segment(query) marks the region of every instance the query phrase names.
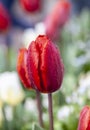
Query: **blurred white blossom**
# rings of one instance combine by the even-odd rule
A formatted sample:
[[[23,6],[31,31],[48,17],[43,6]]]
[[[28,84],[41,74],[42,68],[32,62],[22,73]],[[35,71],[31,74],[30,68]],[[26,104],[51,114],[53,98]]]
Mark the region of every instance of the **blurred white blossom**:
[[[81,75],[79,82],[79,85],[78,90],[77,90],[80,95],[84,96],[84,95],[88,98],[90,98],[90,72],[86,73],[88,74]]]
[[[68,104],[73,103],[77,103],[77,104],[82,106],[83,105],[85,104],[85,101],[87,98],[90,99],[90,72],[89,72],[85,74],[82,74],[79,79],[79,84],[77,88],[71,95],[66,97],[66,101]]]
[[[29,28],[25,30],[22,37],[22,42],[27,49],[29,45],[34,39],[35,41],[36,35],[35,30],[33,28]]]
[[[73,106],[64,106],[58,110],[57,115],[58,119],[61,120],[62,119],[63,120],[71,114],[74,110]]]
[[[35,27],[36,33],[37,35],[44,34],[45,34],[45,30],[46,32],[45,27],[45,26],[43,22],[40,22],[36,24]]]
[[[28,98],[27,98],[25,102],[24,107],[27,111],[33,112],[37,111],[37,109],[36,105],[35,100]]]
[[[66,101],[68,104],[72,103],[80,105],[83,105],[84,103],[84,97],[82,97],[82,96],[78,94],[77,90],[74,92],[73,92],[70,96],[66,97]]]
[[[21,87],[21,86],[18,76],[16,72],[3,72],[5,73],[1,73],[0,76],[0,96],[2,101],[14,106],[15,105],[16,105],[21,102],[24,98],[24,92],[22,88]]]

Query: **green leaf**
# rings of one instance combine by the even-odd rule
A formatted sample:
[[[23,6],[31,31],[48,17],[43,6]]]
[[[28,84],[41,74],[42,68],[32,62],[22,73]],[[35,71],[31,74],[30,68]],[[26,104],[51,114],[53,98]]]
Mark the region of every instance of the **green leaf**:
[[[38,124],[34,123],[32,129],[33,130],[45,130],[38,125]]]

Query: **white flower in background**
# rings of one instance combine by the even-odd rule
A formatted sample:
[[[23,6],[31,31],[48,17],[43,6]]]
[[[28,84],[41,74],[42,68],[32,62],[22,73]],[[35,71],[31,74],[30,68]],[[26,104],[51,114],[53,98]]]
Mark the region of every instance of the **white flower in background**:
[[[78,100],[77,92],[75,96],[73,93],[71,95],[66,97],[66,103],[70,104],[71,103],[77,103],[77,98]]]
[[[29,44],[36,39],[37,36],[43,34],[41,35],[45,34],[45,27],[43,23],[41,22],[42,23],[37,23],[35,26],[35,28],[29,28],[24,31],[22,38],[22,42],[27,49],[29,45]]]
[[[67,118],[74,110],[73,106],[64,106],[58,110],[57,115],[58,119],[61,120],[65,120],[65,118]]]
[[[21,86],[18,76],[16,72],[3,72],[5,73],[1,73],[0,76],[0,96],[2,101],[7,103],[13,106],[16,105],[22,101],[24,97],[24,92],[22,88],[21,87]]]
[[[84,93],[86,89],[90,88],[90,73],[89,71],[86,75],[82,75],[80,78],[79,84],[80,86],[78,90],[79,93],[83,94]]]
[[[37,36],[41,34],[45,34],[46,30],[45,31],[45,26],[43,22],[39,22],[41,23],[37,23],[35,26],[35,28]]]
[[[85,103],[86,98],[89,98],[90,100],[90,72],[89,72],[86,74],[81,75],[79,81],[79,85],[77,89],[76,88],[75,92],[73,92],[70,96],[66,97],[66,102],[70,104],[71,103],[76,103],[80,105],[84,105]]]
[[[35,100],[28,98],[27,98],[24,105],[24,108],[28,111],[32,112],[36,112],[37,111],[37,107],[35,103]]]
[[[77,90],[74,91],[76,92],[74,92],[69,96],[66,97],[66,101],[68,104],[72,103],[80,105],[84,105],[84,97],[83,97],[80,95],[79,95]]]
[[[25,30],[22,37],[22,42],[27,49],[29,45],[34,39],[35,41],[36,35],[35,30],[33,28],[29,28]]]
[[[90,72],[88,72],[88,73],[81,76],[79,82],[79,86],[78,90],[77,90],[79,94],[83,96],[84,95],[86,94],[89,99],[90,97]]]

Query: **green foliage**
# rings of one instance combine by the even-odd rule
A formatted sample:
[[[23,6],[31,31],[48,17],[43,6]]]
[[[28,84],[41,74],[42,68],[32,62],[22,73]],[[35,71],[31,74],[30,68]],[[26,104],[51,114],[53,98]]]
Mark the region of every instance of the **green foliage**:
[[[40,127],[40,126],[35,123],[34,122],[32,130],[44,130],[44,129]]]

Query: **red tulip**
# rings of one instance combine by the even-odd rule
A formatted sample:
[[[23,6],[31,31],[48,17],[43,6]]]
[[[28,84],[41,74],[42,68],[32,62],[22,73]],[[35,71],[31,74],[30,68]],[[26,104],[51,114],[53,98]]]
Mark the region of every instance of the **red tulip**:
[[[20,2],[22,6],[26,11],[30,12],[34,12],[39,10],[40,9],[41,1],[42,0],[20,0]]]
[[[9,14],[6,9],[2,3],[0,3],[0,31],[6,31],[10,25],[10,18]]]
[[[24,49],[20,49],[18,56],[17,65],[17,71],[22,82],[26,88],[31,89],[32,88],[31,86],[30,79],[29,81],[26,69],[26,65],[27,55],[27,51],[28,53],[27,49],[23,48]]]
[[[28,49],[27,60],[27,70],[28,76],[32,84],[35,88],[36,89],[43,93],[50,93],[54,92],[60,88],[63,78],[64,69],[61,57],[60,58],[60,53],[58,49],[55,44],[51,43],[53,42],[45,36],[43,35],[39,35],[36,39],[36,40],[31,43]]]
[[[89,106],[85,106],[82,110],[80,114],[79,125],[78,126],[78,130],[90,130],[90,107]]]
[[[67,0],[59,0],[56,4],[51,12],[48,16],[45,21],[46,31],[47,36],[48,36],[52,39],[53,37],[53,39],[57,37],[59,34],[60,30],[67,21],[69,19],[71,8],[71,3]]]

